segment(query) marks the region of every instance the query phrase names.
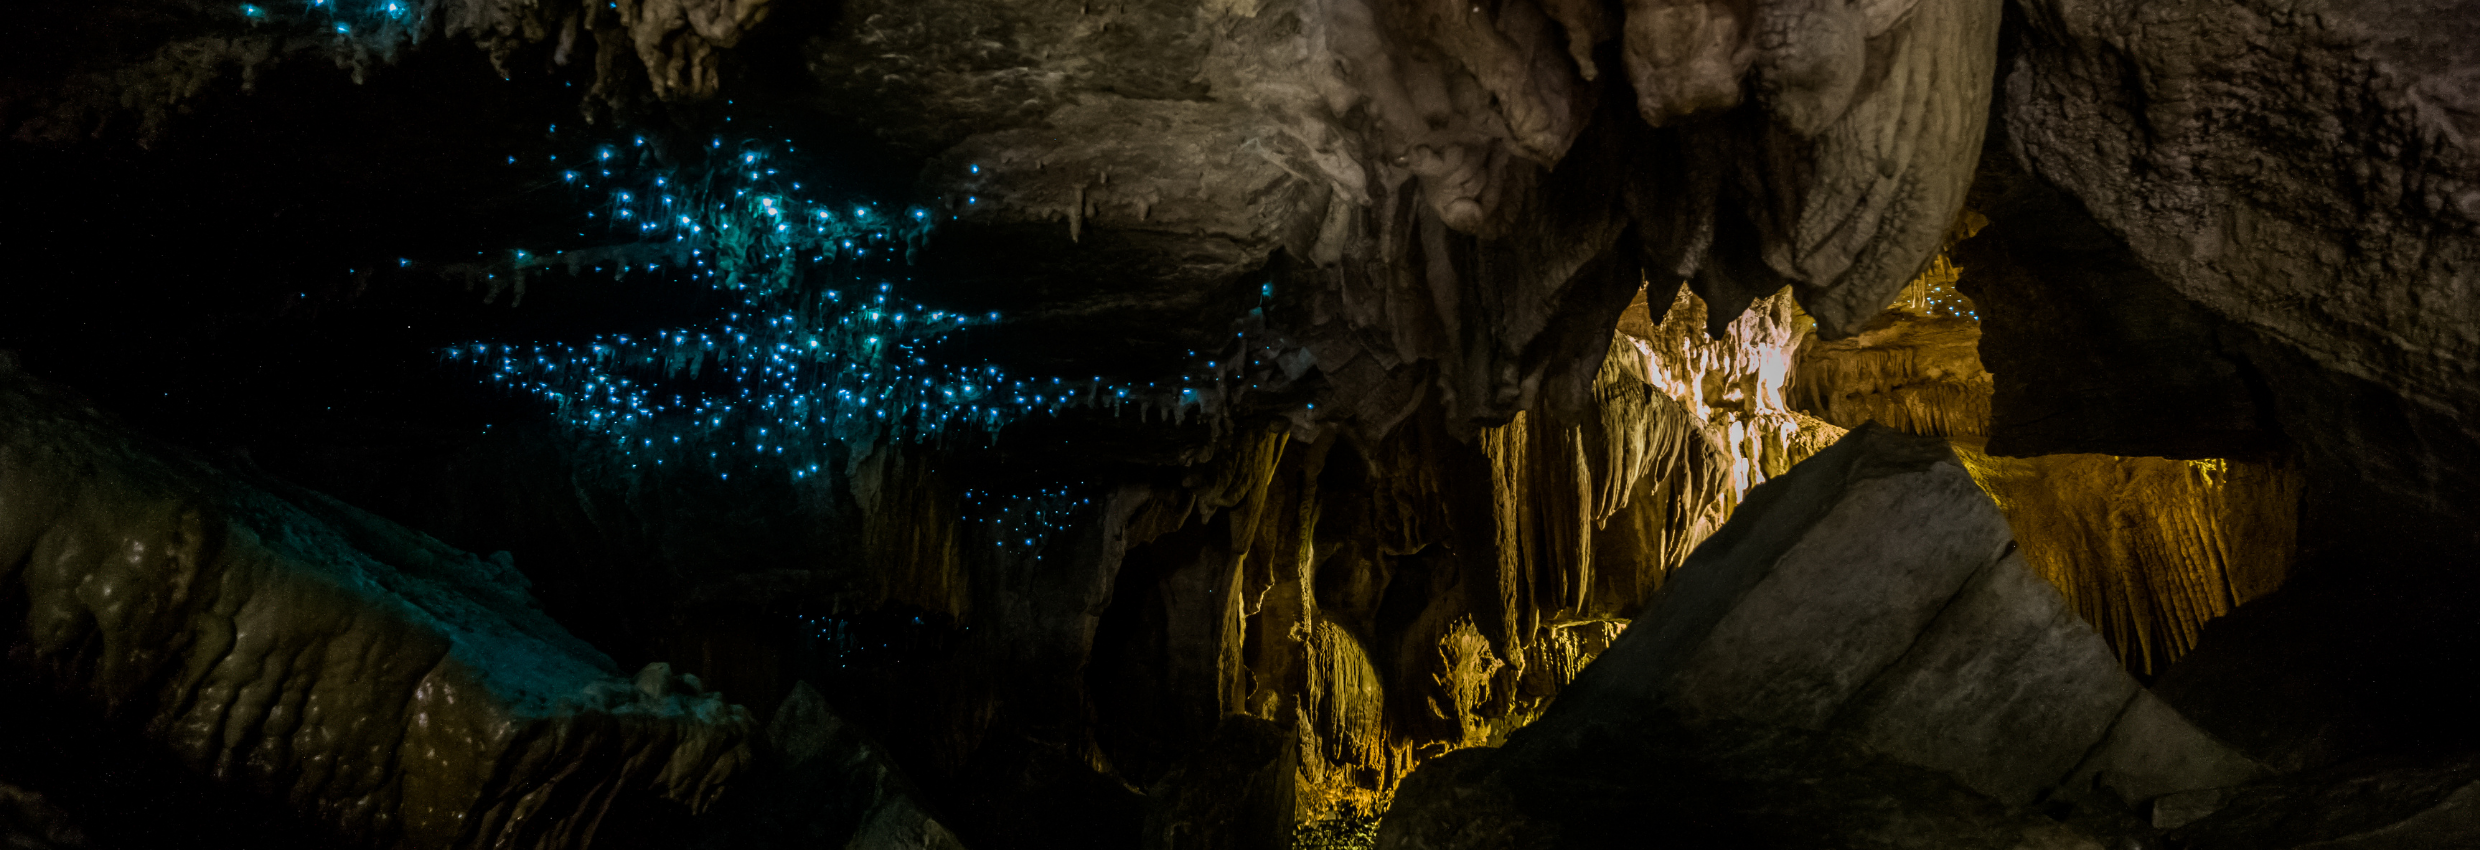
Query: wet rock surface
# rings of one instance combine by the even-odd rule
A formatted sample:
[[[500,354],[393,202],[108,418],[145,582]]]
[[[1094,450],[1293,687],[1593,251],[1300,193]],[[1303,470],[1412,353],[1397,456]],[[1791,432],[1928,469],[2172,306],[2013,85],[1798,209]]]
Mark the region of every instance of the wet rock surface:
[[[459,0],[302,5],[148,0],[34,8],[0,22],[7,274],[0,341],[158,437],[249,453],[272,470],[495,559],[475,559],[273,480],[177,471],[98,496],[158,547],[249,532],[280,562],[374,564],[375,590],[340,580],[255,595],[93,551],[95,582],[28,583],[23,687],[66,690],[21,712],[36,727],[103,705],[81,740],[177,750],[133,779],[24,786],[53,804],[2,806],[30,842],[149,843],[115,794],[139,786],[229,812],[237,842],[333,828],[359,835],[496,810],[412,845],[515,835],[557,845],[607,810],[603,842],[1114,847],[1275,844],[1266,820],[1361,824],[1404,781],[1389,840],[1436,846],[1627,843],[1627,807],[1659,799],[1682,835],[1732,843],[2023,846],[2178,835],[2234,847],[2452,834],[2465,807],[2435,754],[2470,750],[2480,696],[2455,671],[2480,658],[2471,565],[2479,447],[2473,15],[2468,3],[1705,2],[1701,0],[847,0]],[[962,354],[1027,372],[1197,387],[1177,415],[1027,420],[980,445],[840,445],[815,488],[638,473],[584,449],[518,400],[441,384],[438,345],[640,332],[726,308],[682,279],[618,281],[565,268],[523,279],[490,252],[596,249],[552,160],[642,134],[669,166],[742,139],[807,152],[810,176],[949,218],[892,276],[933,308],[996,316]],[[1778,519],[1791,465],[1867,419],[1950,438],[2009,509],[2074,517],[2016,531],[2026,561],[2126,652],[2178,665],[2137,691],[2008,558],[1954,555],[1897,587],[1820,569],[1795,582],[1844,607],[1688,583],[1661,624],[1637,611],[1725,518]],[[472,777],[383,742],[425,655],[459,661],[494,700],[607,680],[575,715],[507,710],[551,737],[468,747],[543,757]],[[602,806],[602,788],[703,800],[712,783],[648,765],[731,761],[667,718],[718,686],[771,720],[748,769],[770,790],[691,818],[688,802]],[[246,675],[151,647],[217,594],[250,599],[226,619],[320,634],[317,657],[273,637]],[[1878,316],[1904,282],[1951,259],[1983,314],[1975,365],[1960,326]],[[1569,686],[1628,692],[1659,742],[1609,721],[1579,756],[1518,727],[1594,715]],[[2005,533],[1985,518],[1911,525],[1852,564]],[[1074,486],[1045,545],[989,519],[989,505]],[[2187,745],[2191,721],[2286,779],[2187,789],[2230,761]],[[392,597],[476,599],[434,628],[335,613]],[[1613,645],[1678,646],[1659,685],[1612,686]],[[2265,505],[2215,503],[2239,475],[2259,470]],[[576,766],[551,792],[511,791],[555,762]],[[496,655],[468,627],[533,642]],[[72,750],[23,744],[0,769]]]
[[[2109,811],[2182,791],[2238,785],[2263,769],[2183,721],[2138,686],[2098,637],[2016,556],[2004,521],[1939,439],[1905,436],[1871,425],[1752,493],[1750,500],[1637,616],[1638,624],[1564,692],[1548,713],[1497,748],[1439,762],[1450,779],[1408,781],[1383,830],[1381,847],[1529,847],[1549,836],[1569,847],[1644,833],[1737,839],[1759,846],[1950,847],[2103,846],[2034,809]],[[1511,805],[1531,827],[1479,833],[1462,812]]]
[[[2244,750],[2285,767],[2327,766],[2363,754],[2467,750],[2474,689],[2421,671],[2467,664],[2480,644],[2462,607],[2480,596],[2468,580],[2475,499],[2461,470],[2480,458],[2470,286],[2479,164],[2471,149],[2472,14],[2466,3],[2205,4],[2144,7],[2024,2],[2020,42],[2001,83],[2002,137],[2020,171],[2063,193],[2060,203],[2039,200],[2043,190],[2011,193],[2036,219],[2062,222],[2068,256],[2043,255],[2027,232],[1984,246],[1991,334],[1983,349],[1999,378],[1992,451],[2048,451],[2095,439],[2115,453],[2187,454],[2210,442],[2239,447],[2272,435],[2299,459],[2304,479],[2299,580],[2204,632],[2196,654],[2162,678],[2162,697]],[[2081,360],[2121,386],[2068,396],[2077,402],[2018,404],[2009,398],[2010,379],[2087,381],[2056,367]],[[2106,344],[2023,345],[2027,336],[2090,326]],[[2118,300],[2067,295],[2076,289],[2124,294]],[[2048,326],[2007,341],[2021,321]]]
[[[127,720],[193,770],[292,804],[342,840],[380,846],[585,845],[612,807],[674,806],[685,813],[708,805],[747,759],[747,713],[658,664],[625,679],[607,657],[571,637],[534,607],[508,563],[481,559],[313,493],[222,471],[127,433],[75,397],[11,369],[0,375],[0,554],[19,612],[9,655],[12,674],[50,683],[105,717]]]
[[[2002,85],[2007,138],[2026,170],[2066,190],[2165,287],[2241,333],[2219,347],[2242,352],[2270,381],[2266,388],[2286,436],[2334,479],[2356,481],[2368,492],[2319,511],[2371,521],[2391,512],[2463,517],[2473,494],[2435,470],[2462,467],[2473,451],[2480,338],[2473,335],[2472,253],[2480,244],[2480,167],[2472,143],[2474,18],[2464,4],[2418,2],[2295,6],[2251,3],[2144,7],[2027,2],[2021,50]],[[2468,542],[2467,529],[2437,530],[2458,543]],[[2390,401],[2359,388],[2390,387]]]

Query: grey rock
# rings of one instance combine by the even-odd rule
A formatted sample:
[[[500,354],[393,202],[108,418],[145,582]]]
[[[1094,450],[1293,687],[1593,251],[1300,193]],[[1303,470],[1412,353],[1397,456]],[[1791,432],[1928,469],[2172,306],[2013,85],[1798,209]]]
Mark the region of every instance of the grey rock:
[[[2233,793],[2232,789],[2220,788],[2186,791],[2164,795],[2154,799],[2150,823],[2154,828],[2164,830],[2176,829],[2211,815],[2227,805]]]
[[[1384,828],[1382,847],[1514,847],[1518,838],[1454,825],[1479,806],[1513,806],[1546,831],[1577,840],[1611,835],[1628,807],[1695,815],[1683,838],[1744,830],[1758,846],[1950,847],[2093,846],[2090,839],[2023,808],[2034,803],[2140,803],[2168,793],[2230,785],[2255,776],[2257,767],[2182,721],[2136,685],[2099,637],[2013,554],[2006,524],[1939,439],[1906,436],[1871,424],[1751,493],[1749,499],[1638,614],[1633,627],[1585,670],[1541,720],[1515,733],[1501,751],[1467,757],[1446,778],[1409,780]]]
[[[2156,803],[2155,821],[2194,818],[2167,833],[2176,846],[2198,850],[2433,850],[2480,846],[2480,758],[2467,753],[2457,755],[2370,759],[2240,787],[2169,796]]]
[[[2137,692],[2111,724],[2107,735],[2066,781],[2063,789],[2069,796],[2103,790],[2126,802],[2138,803],[2178,792],[2234,785],[2262,777],[2266,770],[2237,752],[2219,744],[2199,745],[2213,740],[2150,692]]]
[[[2270,2],[2076,3],[2028,0],[2022,50],[2001,84],[2008,139],[2026,170],[2065,190],[2169,289],[2236,329],[2229,345],[2274,379],[2264,386],[2284,432],[2305,453],[2311,472],[2354,494],[2321,508],[2376,524],[2402,514],[2467,517],[2475,495],[2469,477],[2451,473],[2480,454],[2480,304],[2471,287],[2480,253],[2480,218],[2465,200],[2480,186],[2480,88],[2469,83],[2480,70],[2480,20],[2469,3],[2415,0],[2370,3]],[[2467,521],[2414,532],[2469,545]]]

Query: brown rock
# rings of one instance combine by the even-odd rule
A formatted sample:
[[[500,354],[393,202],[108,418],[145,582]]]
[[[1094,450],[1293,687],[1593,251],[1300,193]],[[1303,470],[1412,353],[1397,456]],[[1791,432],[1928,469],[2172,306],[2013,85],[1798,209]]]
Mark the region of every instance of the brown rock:
[[[24,603],[10,661],[88,700],[99,713],[141,721],[155,740],[197,770],[291,804],[344,836],[370,845],[412,847],[585,846],[611,807],[669,800],[696,810],[714,801],[747,758],[747,712],[654,664],[630,683],[605,656],[570,636],[534,607],[514,571],[307,491],[227,473],[130,435],[78,400],[13,370],[0,373],[0,580]]]
[[[1541,720],[1515,734],[1464,781],[1408,780],[1384,831],[1400,847],[1504,847],[1511,838],[1419,838],[1459,833],[1436,823],[1480,782],[1498,783],[1526,816],[1571,839],[1632,833],[1660,835],[1677,818],[1676,837],[1738,835],[1756,846],[1956,847],[2091,846],[2091,841],[2020,806],[2092,800],[2088,789],[2105,786],[2136,803],[2170,792],[2230,785],[2252,776],[2257,768],[2150,700],[2108,649],[2013,552],[2007,525],[1939,439],[1904,436],[1872,424],[1756,490],[1635,618],[1633,627],[1584,671]]]

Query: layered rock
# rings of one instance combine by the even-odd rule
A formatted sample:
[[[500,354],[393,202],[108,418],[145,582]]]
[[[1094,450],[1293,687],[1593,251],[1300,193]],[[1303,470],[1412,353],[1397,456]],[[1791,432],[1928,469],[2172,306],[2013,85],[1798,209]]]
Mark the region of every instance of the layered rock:
[[[2386,759],[2351,764],[2238,789],[2215,789],[2168,796],[2154,803],[2152,821],[2182,846],[2208,850],[2315,848],[2363,850],[2468,846],[2480,832],[2480,761],[2467,755],[2414,762]]]
[[[2023,50],[2002,83],[2010,146],[2025,170],[2063,190],[2125,247],[2136,265],[2228,329],[2225,344],[2253,365],[2283,433],[2303,451],[2312,475],[2356,493],[2321,506],[2318,513],[2394,530],[2370,546],[2442,537],[2450,549],[2470,546],[2467,520],[2429,528],[2398,522],[2405,515],[2466,518],[2475,499],[2467,477],[2452,473],[2480,458],[2479,300],[2470,296],[2474,251],[2480,249],[2480,150],[2475,150],[2472,39],[2480,33],[2467,5],[2454,3],[2092,5],[2026,2]]]
[[[18,602],[10,664],[143,733],[196,770],[280,801],[356,844],[406,847],[585,846],[611,811],[658,804],[700,810],[720,795],[747,759],[748,714],[659,663],[625,678],[606,656],[572,637],[533,606],[522,578],[503,560],[484,560],[306,490],[222,470],[137,438],[63,391],[11,369],[0,370],[0,575]]]
[[[1667,839],[1724,838],[1759,846],[2006,847],[2095,846],[2090,840],[2021,807],[2037,802],[2109,809],[2177,792],[2237,784],[2261,769],[2180,719],[2132,681],[2104,644],[2016,554],[2005,522],[1942,442],[1866,426],[1782,478],[1764,485],[1637,616],[1635,626],[1588,668],[1539,721],[1512,735],[1505,747],[1438,762],[1442,779],[1408,781],[1383,829],[1380,847],[1513,847],[1662,835]]]
[[[2064,211],[2074,252],[2099,263],[2057,264],[2008,244],[2027,326],[2058,318],[2104,331],[2112,349],[2184,354],[2096,374],[2124,390],[2099,389],[2078,405],[2026,411],[2023,422],[2098,425],[2032,429],[2004,451],[2027,451],[2076,431],[2102,451],[2149,443],[2174,451],[2196,439],[2285,443],[2299,453],[2303,480],[2302,573],[2283,589],[2221,621],[2159,685],[2165,699],[2259,758],[2288,767],[2325,766],[2370,752],[2450,753],[2480,745],[2462,719],[2480,705],[2480,691],[2431,672],[2480,658],[2480,634],[2454,599],[2470,599],[2475,495],[2465,470],[2480,462],[2474,324],[2470,285],[2480,170],[2470,132],[2473,17],[2465,4],[2179,4],[2143,7],[2026,2],[2023,47],[2001,86],[2007,150],[2035,184],[2030,208]],[[2087,282],[2127,295],[2128,310],[2093,310]],[[2008,355],[2022,363],[2051,358],[2029,345]],[[2151,406],[2167,416],[2116,415]],[[1998,421],[2011,418],[2002,393]]]
[[[1812,342],[1803,346],[1789,394],[1790,405],[1847,428],[1873,420],[1908,433],[1960,437],[1984,437],[1988,427],[1993,376],[1983,368],[1976,349],[1984,336],[1976,321],[1912,310],[1890,310],[1868,323],[1860,333],[1843,340]]]
[[[1946,274],[1925,276],[1918,296],[1880,316],[1854,338],[1801,344],[1788,394],[1794,405],[1846,428],[1873,420],[1910,433],[1948,437],[1958,455],[2006,516],[2029,566],[2064,593],[2070,605],[2107,638],[2134,670],[2149,676],[2193,650],[2206,623],[2278,588],[2292,571],[2297,550],[2301,485],[2296,464],[2280,456],[2207,457],[2189,460],[2079,453],[2016,457],[2001,454],[2052,430],[2023,428],[2020,419],[1991,419],[1992,411],[2053,410],[2075,423],[2097,417],[2084,381],[2008,378],[1983,369],[1978,351],[1998,350],[2010,366],[2039,338],[1992,337],[2016,324],[1984,333],[1975,300],[1958,298],[1953,286],[2001,298],[1990,314],[2021,322],[2006,275],[2020,270],[1985,247],[1957,252],[1998,266],[1949,267]],[[2246,449],[2249,445],[2187,432],[2188,437],[2167,433],[2150,448]],[[2016,234],[2004,224],[1961,243],[1965,248]]]

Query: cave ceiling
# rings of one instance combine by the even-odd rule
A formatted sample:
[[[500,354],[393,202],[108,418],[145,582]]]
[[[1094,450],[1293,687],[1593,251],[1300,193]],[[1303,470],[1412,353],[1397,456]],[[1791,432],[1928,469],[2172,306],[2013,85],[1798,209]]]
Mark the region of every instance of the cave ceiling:
[[[2220,812],[2196,843],[2334,839],[2368,823],[2290,824],[2267,813],[2372,772],[2367,753],[2427,753],[2396,781],[2424,812],[2464,782],[2480,688],[2436,672],[2479,658],[2480,536],[2480,6],[2455,1],[2139,3],[2050,0],[139,0],[31,7],[0,19],[0,245],[0,391],[0,551],[23,543],[28,618],[11,673],[51,689],[35,719],[109,704],[93,731],[165,776],[211,775],[352,841],[409,846],[586,845],[614,799],[645,804],[608,828],[666,845],[769,846],[804,828],[868,846],[1055,846],[1095,828],[1114,846],[1169,846],[1184,823],[1244,824],[1209,846],[1285,846],[1293,819],[1362,835],[1334,846],[1525,846],[1526,837],[1442,839],[1467,817],[1584,837],[1609,825],[1593,794],[1549,803],[1521,785],[1582,766],[1614,700],[1661,714],[1683,750],[1620,735],[1608,759],[1758,787],[1811,768],[1909,789],[1879,822],[1800,793],[1784,830],[2029,830],[2060,842],[2164,833],[2162,805]],[[1727,712],[1688,679],[1638,694],[1593,659],[1717,651],[1640,615],[1756,623],[1830,582],[1714,592],[1726,563],[1752,588],[1799,534],[1869,552],[1959,538],[1937,598],[2015,599],[1894,631],[2006,678],[2064,657],[2080,730],[2035,770],[1988,765],[1904,736],[1947,715],[1847,681],[1813,721],[1776,716],[1762,687]],[[336,757],[240,724],[217,746],[178,719],[227,711],[208,684],[150,703],[146,688],[227,677],[234,707],[330,691],[351,669],[182,679],[212,657],[132,673],[87,647],[215,623],[178,593],[140,617],[41,582],[89,567],[109,586],[214,579],[229,599],[274,599],[271,646],[318,640],[317,617],[373,617],[357,641],[426,649],[490,685],[462,754],[346,787],[283,766]],[[72,551],[80,524],[228,540],[124,576]],[[1872,509],[1921,527],[1882,461],[1967,510],[1915,540],[1832,517]],[[1400,787],[1427,820],[1377,838],[1377,817]],[[559,675],[507,678],[494,665],[526,652],[559,659]],[[2176,770],[2121,752],[2153,745],[2195,756]],[[1975,691],[1980,718],[2040,713]],[[556,762],[611,763],[581,792]],[[1735,767],[1713,729],[1762,741]],[[1951,817],[1903,806],[1969,798]],[[379,691],[428,679],[389,667]]]

